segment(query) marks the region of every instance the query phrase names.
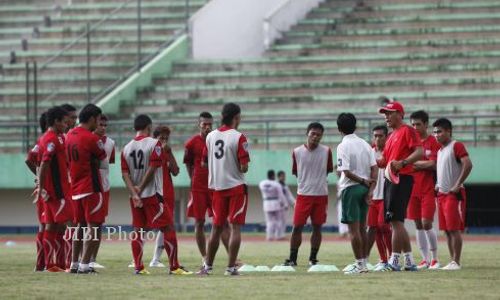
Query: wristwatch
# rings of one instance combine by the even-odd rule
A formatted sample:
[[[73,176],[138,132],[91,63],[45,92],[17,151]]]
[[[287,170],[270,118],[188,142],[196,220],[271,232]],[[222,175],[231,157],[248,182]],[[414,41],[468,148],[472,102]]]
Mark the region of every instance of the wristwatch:
[[[408,166],[408,161],[407,160],[403,160],[402,162],[402,166],[405,167],[407,164]]]

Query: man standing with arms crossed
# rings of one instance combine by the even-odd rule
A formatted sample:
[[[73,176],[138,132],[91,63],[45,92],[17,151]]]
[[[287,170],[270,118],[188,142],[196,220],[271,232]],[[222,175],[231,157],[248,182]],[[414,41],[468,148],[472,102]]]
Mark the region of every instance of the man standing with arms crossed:
[[[379,167],[383,167],[399,177],[399,182],[392,182],[386,179],[384,187],[385,221],[390,222],[393,230],[392,241],[392,252],[389,263],[393,271],[401,271],[400,258],[402,252],[404,256],[404,271],[416,271],[417,269],[412,256],[409,236],[407,231],[404,226],[404,222],[406,215],[407,207],[413,186],[413,163],[421,159],[423,152],[422,146],[417,133],[411,126],[406,125],[403,121],[404,113],[404,109],[401,103],[394,101],[388,103],[379,109],[379,113],[384,114],[387,126],[393,129],[387,141],[382,158],[378,160]]]
[[[311,250],[309,258],[309,265],[315,265],[318,263],[317,256],[321,243],[322,238],[321,231],[322,225],[326,222],[328,201],[328,184],[327,179],[328,173],[333,172],[333,168],[332,153],[329,147],[319,144],[324,132],[324,128],[322,124],[315,122],[309,124],[306,131],[307,137],[307,143],[294,149],[292,154],[293,162],[292,173],[297,176],[298,185],[297,198],[294,213],[294,225],[290,242],[290,254],[283,264],[286,266],[297,266],[297,261],[298,251],[302,241],[302,234],[303,228],[310,216],[312,226],[311,243]]]
[[[462,143],[452,139],[452,124],[448,119],[442,118],[437,120],[433,124],[434,129],[433,132],[437,140],[442,146],[437,155],[437,180],[436,189],[438,193],[438,201],[439,223],[440,229],[445,231],[449,250],[452,261],[441,270],[461,270],[462,232],[465,228],[466,200],[466,194],[463,184],[470,173],[473,167],[467,151],[465,147]]]
[[[249,156],[247,139],[243,134],[237,131],[241,118],[241,109],[237,104],[228,103],[223,106],[222,113],[222,126],[207,135],[205,148],[202,161],[208,165],[209,175],[208,187],[213,191],[212,205],[214,214],[212,230],[207,251],[207,258],[198,274],[203,275],[210,274],[218,247],[220,238],[225,224],[229,222],[230,230],[228,264],[224,275],[240,275],[236,268],[236,262],[241,242],[240,227],[245,224],[246,211],[248,204],[248,193],[244,175],[248,170]]]
[[[339,182],[339,187],[341,191],[342,205],[342,218],[341,222],[348,225],[352,247],[356,261],[353,267],[343,273],[347,274],[355,274],[368,272],[367,263],[367,252],[366,217],[368,209],[368,204],[373,196],[373,191],[376,185],[378,169],[374,154],[369,144],[354,133],[356,129],[356,119],[354,115],[350,113],[341,113],[337,119],[338,130],[343,136],[342,141],[337,148],[337,171],[341,172],[341,176]]]
[[[262,196],[263,204],[263,209],[266,221],[266,238],[268,241],[277,240],[280,238],[282,231],[281,227],[282,225],[282,219],[281,215],[283,212],[283,208],[285,205],[286,200],[283,194],[283,189],[280,183],[275,180],[275,170],[268,170],[267,174],[267,178],[259,183],[259,188]]]
[[[435,171],[437,155],[440,146],[433,135],[429,135],[427,131],[428,127],[429,117],[425,111],[421,110],[411,114],[410,121],[413,127],[418,133],[423,146],[424,154],[422,159],[414,163],[414,183],[412,193],[408,207],[407,216],[409,220],[414,220],[416,228],[416,239],[422,256],[422,260],[417,266],[418,269],[429,269],[434,270],[439,269],[440,265],[438,261],[437,250],[437,235],[433,228],[433,222],[436,209],[435,184]]]

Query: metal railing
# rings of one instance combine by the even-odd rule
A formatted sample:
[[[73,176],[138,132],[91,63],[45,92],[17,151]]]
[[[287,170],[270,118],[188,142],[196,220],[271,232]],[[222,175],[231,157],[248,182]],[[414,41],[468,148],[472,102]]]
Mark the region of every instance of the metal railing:
[[[69,39],[65,46],[48,59],[42,62],[35,61],[26,64],[26,76],[27,122],[35,122],[42,108],[63,103],[95,103],[140,69],[155,56],[187,31],[187,25],[191,14],[196,7],[191,5],[192,1],[184,0],[184,5],[173,7],[166,5],[153,10],[149,8],[146,12],[142,4],[148,2],[141,0],[127,0],[112,10],[96,22],[89,22],[77,28],[66,27],[61,34],[61,43]],[[29,129],[28,136],[32,135],[33,131]],[[167,18],[174,21],[166,23]],[[135,34],[131,35],[132,30]]]
[[[336,123],[336,116],[323,115],[316,118],[277,117],[273,118],[247,119],[243,117],[239,130],[246,134],[253,148],[268,149],[288,149],[293,145],[302,143],[306,140],[305,132],[307,125],[313,121],[320,121],[325,127],[323,142],[330,145],[337,145],[341,139]],[[500,142],[500,114],[492,114],[488,115],[454,115],[442,116],[449,118],[454,124],[453,136],[457,139],[463,141],[470,146],[497,146]],[[0,144],[0,149],[7,151],[9,143],[13,145],[12,150],[25,150],[33,145],[33,141],[28,139],[28,132],[37,132],[36,123],[22,123],[0,124],[1,140],[4,144]],[[154,120],[155,125],[161,124],[170,126],[172,130],[170,141],[174,149],[181,150],[186,140],[198,131],[196,120],[188,119],[178,119],[176,120]],[[114,139],[120,149],[134,137],[133,120],[108,121],[108,135]],[[357,117],[357,134],[367,140],[371,140],[371,130],[375,125],[385,124],[382,116]]]

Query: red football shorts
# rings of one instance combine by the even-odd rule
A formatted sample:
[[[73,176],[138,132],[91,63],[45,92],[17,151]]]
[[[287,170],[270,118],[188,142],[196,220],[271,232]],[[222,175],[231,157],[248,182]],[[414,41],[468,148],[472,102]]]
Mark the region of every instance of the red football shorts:
[[[88,223],[100,224],[104,223],[106,215],[105,206],[105,200],[102,193],[92,193],[92,194],[80,199],[76,200],[72,200],[74,205],[75,210],[75,214],[74,223]]]
[[[382,200],[372,200],[371,204],[369,206],[367,218],[367,226],[370,227],[378,227],[384,225],[385,223],[384,201]]]
[[[43,201],[44,200],[40,199],[36,202],[36,206],[37,216],[40,224],[44,224],[46,223],[45,218],[44,206]]]
[[[106,191],[108,192],[103,192],[104,204],[104,212],[106,217],[108,216],[109,210],[110,195],[110,191]]]
[[[434,186],[429,186],[425,188],[420,188],[417,193],[414,187],[408,206],[407,211],[407,218],[411,220],[419,220],[423,219],[430,220],[434,220],[434,217],[436,209],[436,201],[434,189]]]
[[[132,200],[130,198],[130,203],[132,214],[132,223],[133,227],[137,228],[150,229],[156,229],[164,227],[168,225],[173,224],[173,220],[168,207],[164,203],[159,200],[158,196],[151,196],[153,197],[143,198],[142,199],[143,206],[140,208],[134,207]]]
[[[212,197],[213,221],[213,225],[222,226],[228,222],[232,224],[244,225],[245,221],[248,204],[248,196],[245,184],[231,189],[220,191],[213,191]]]
[[[447,194],[438,193],[438,210],[439,226],[440,230],[447,231],[463,231],[465,227],[466,207],[466,196],[465,189],[462,188],[460,192],[461,198],[463,199],[459,201],[456,194],[451,193]]]
[[[205,221],[205,217],[208,212],[209,217],[213,217],[212,206],[212,193],[208,191],[206,192],[191,191],[190,195],[190,199],[187,206],[187,216],[193,218],[197,221]]]
[[[297,198],[294,213],[294,226],[302,226],[306,224],[308,218],[310,217],[312,225],[321,225],[325,223],[327,218],[328,196],[311,196],[297,195]]]
[[[63,223],[73,220],[73,210],[71,206],[71,200],[65,200],[64,198],[59,200],[54,197],[50,196],[49,197],[48,201],[44,201],[41,197],[38,201],[43,201],[43,208],[45,215],[44,220],[46,224]]]

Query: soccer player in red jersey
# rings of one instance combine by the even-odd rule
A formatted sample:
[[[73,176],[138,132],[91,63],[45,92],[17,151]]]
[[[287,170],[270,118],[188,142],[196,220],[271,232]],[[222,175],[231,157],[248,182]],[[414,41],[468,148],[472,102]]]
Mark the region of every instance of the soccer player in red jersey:
[[[187,216],[195,219],[195,234],[197,246],[204,261],[206,258],[206,239],[204,231],[205,221],[206,214],[212,218],[212,194],[208,188],[208,169],[202,166],[202,157],[203,151],[206,146],[206,136],[212,131],[213,117],[209,112],[203,112],[199,114],[198,122],[199,134],[195,135],[188,140],[185,145],[184,163],[191,181],[191,186],[190,197],[187,208]],[[229,247],[229,226],[226,224],[221,235],[222,243],[228,252]]]
[[[422,158],[423,152],[421,142],[415,129],[403,122],[404,112],[403,104],[395,101],[388,103],[379,109],[379,113],[384,114],[387,126],[393,129],[387,140],[382,157],[378,161],[379,167],[390,168],[391,172],[399,175],[399,182],[385,181],[384,186],[385,221],[390,222],[393,230],[392,247],[392,252],[389,262],[392,270],[398,271],[402,269],[399,264],[402,251],[404,254],[404,270],[409,271],[416,271],[417,269],[412,256],[409,236],[407,231],[404,226],[404,221],[406,217],[407,207],[413,186],[413,164]]]
[[[213,192],[212,207],[214,216],[212,229],[207,249],[207,257],[198,275],[209,275],[218,249],[221,236],[227,223],[229,223],[230,229],[228,264],[224,275],[240,275],[236,268],[236,263],[241,242],[241,226],[245,224],[246,212],[248,204],[248,192],[244,174],[248,171],[248,165],[250,161],[247,138],[237,130],[241,120],[241,109],[236,103],[226,103],[222,110],[222,126],[208,134],[206,138],[206,147],[203,152],[203,165],[209,166],[208,186]]]
[[[152,260],[150,263],[150,267],[156,267],[161,266],[159,259],[164,249],[168,256],[170,268],[170,274],[175,275],[188,275],[193,273],[188,271],[179,263],[178,256],[178,242],[175,229],[174,221],[175,199],[175,193],[171,174],[172,175],[177,176],[179,173],[179,168],[168,142],[170,135],[170,127],[160,125],[156,127],[153,133],[153,137],[161,143],[163,150],[161,158],[161,177],[157,172],[156,177],[156,181],[162,181],[163,192],[164,206],[170,216],[169,217],[170,222],[164,231],[159,231],[156,240],[156,245],[154,255]]]
[[[68,179],[68,172],[64,138],[63,133],[65,132],[68,120],[68,113],[60,107],[56,106],[48,110],[47,117],[48,131],[40,138],[39,145],[39,150],[41,162],[38,177],[39,188],[37,192],[38,201],[42,201],[44,208],[45,216],[44,220],[46,224],[43,242],[46,269],[50,272],[63,272],[65,268],[65,258],[64,235],[66,227],[66,223],[72,219],[73,215],[72,209],[70,205],[70,187]]]
[[[38,198],[35,198],[34,202],[36,203],[37,213],[39,224],[39,228],[36,237],[36,241],[37,253],[35,271],[45,271],[45,260],[43,248],[43,238],[45,226],[44,216],[43,205],[42,201],[38,201]],[[39,156],[40,152],[39,139],[38,139],[36,144],[28,153],[27,158],[25,162],[28,167],[33,174],[37,176],[38,171],[40,164],[40,160]],[[40,116],[39,123],[42,136],[47,130],[46,111]],[[35,189],[38,189],[38,183],[35,179]]]
[[[297,261],[298,251],[302,241],[302,234],[303,228],[309,218],[311,219],[312,229],[311,240],[311,249],[309,259],[309,265],[315,265],[318,263],[317,256],[321,243],[322,238],[321,229],[327,218],[328,194],[328,186],[327,177],[329,173],[333,172],[333,161],[331,149],[327,146],[320,144],[324,131],[323,125],[317,122],[309,123],[306,131],[307,137],[306,143],[294,149],[292,153],[293,163],[292,172],[297,178],[298,185],[297,196],[294,212],[292,235],[290,241],[290,254],[288,259],[286,259],[283,265],[288,266],[297,266]]]
[[[103,144],[106,155],[106,159],[109,164],[115,164],[115,141],[106,135],[106,132],[108,119],[106,115],[102,114],[98,125],[94,132],[101,140]],[[106,169],[99,169],[100,172],[103,190],[104,206],[104,213],[107,218],[109,210],[110,192],[109,168]],[[95,252],[91,257],[89,266],[92,268],[103,268],[105,267],[95,261],[97,256],[100,244],[99,244]],[[102,231],[98,231],[99,239],[101,238]]]
[[[80,112],[78,116],[80,124],[76,127],[67,133],[66,144],[66,149],[70,168],[71,186],[71,191],[74,210],[74,223],[77,224],[77,237],[73,242],[72,262],[70,268],[70,272],[86,274],[95,272],[95,270],[89,266],[91,256],[94,255],[99,246],[101,225],[105,220],[106,212],[104,208],[104,201],[101,177],[99,170],[108,168],[108,163],[106,154],[102,140],[98,136],[93,133],[99,123],[102,112],[100,108],[93,104],[87,104]],[[81,261],[79,259],[81,251]],[[83,251],[80,250],[83,245]]]
[[[169,240],[165,239],[170,235],[165,234],[173,222],[169,209],[165,207],[163,183],[162,157],[164,152],[161,142],[151,137],[152,127],[152,121],[150,117],[146,115],[138,115],[134,121],[134,127],[136,131],[136,137],[124,147],[121,156],[122,177],[131,196],[130,203],[132,214],[132,224],[134,228],[131,243],[135,269],[135,274],[142,275],[150,274],[144,267],[142,259],[143,253],[143,230],[158,229],[164,233],[164,245],[165,249],[169,248]]]
[[[377,181],[373,196],[369,206],[367,221],[368,231],[368,247],[367,254],[369,254],[374,243],[376,243],[379,252],[380,262],[374,267],[373,271],[387,271],[391,268],[388,264],[388,258],[391,254],[392,248],[392,234],[390,225],[385,222],[384,201],[384,197],[383,193],[385,177],[384,176],[384,169],[379,168]],[[380,125],[372,128],[372,137],[373,149],[376,158],[381,158],[385,145],[388,133],[388,128],[384,125]]]
[[[452,139],[452,123],[446,118],[437,119],[433,124],[433,132],[441,147],[438,152],[436,165],[437,175],[436,191],[438,192],[438,206],[439,226],[441,230],[445,231],[449,250],[452,261],[441,269],[453,271],[461,269],[462,233],[465,227],[466,203],[466,194],[463,184],[470,173],[473,167],[468,153],[463,143],[457,141]]]
[[[416,231],[416,239],[422,256],[422,260],[417,266],[418,269],[437,269],[441,266],[438,261],[437,250],[437,235],[433,228],[433,222],[436,209],[436,199],[434,190],[435,184],[435,171],[437,155],[440,146],[433,135],[429,135],[427,131],[428,129],[429,116],[425,111],[421,110],[411,114],[410,121],[412,125],[418,133],[423,146],[424,154],[421,160],[415,162],[413,167],[414,171],[413,175],[414,181],[411,198],[408,205],[407,218],[415,221]]]

